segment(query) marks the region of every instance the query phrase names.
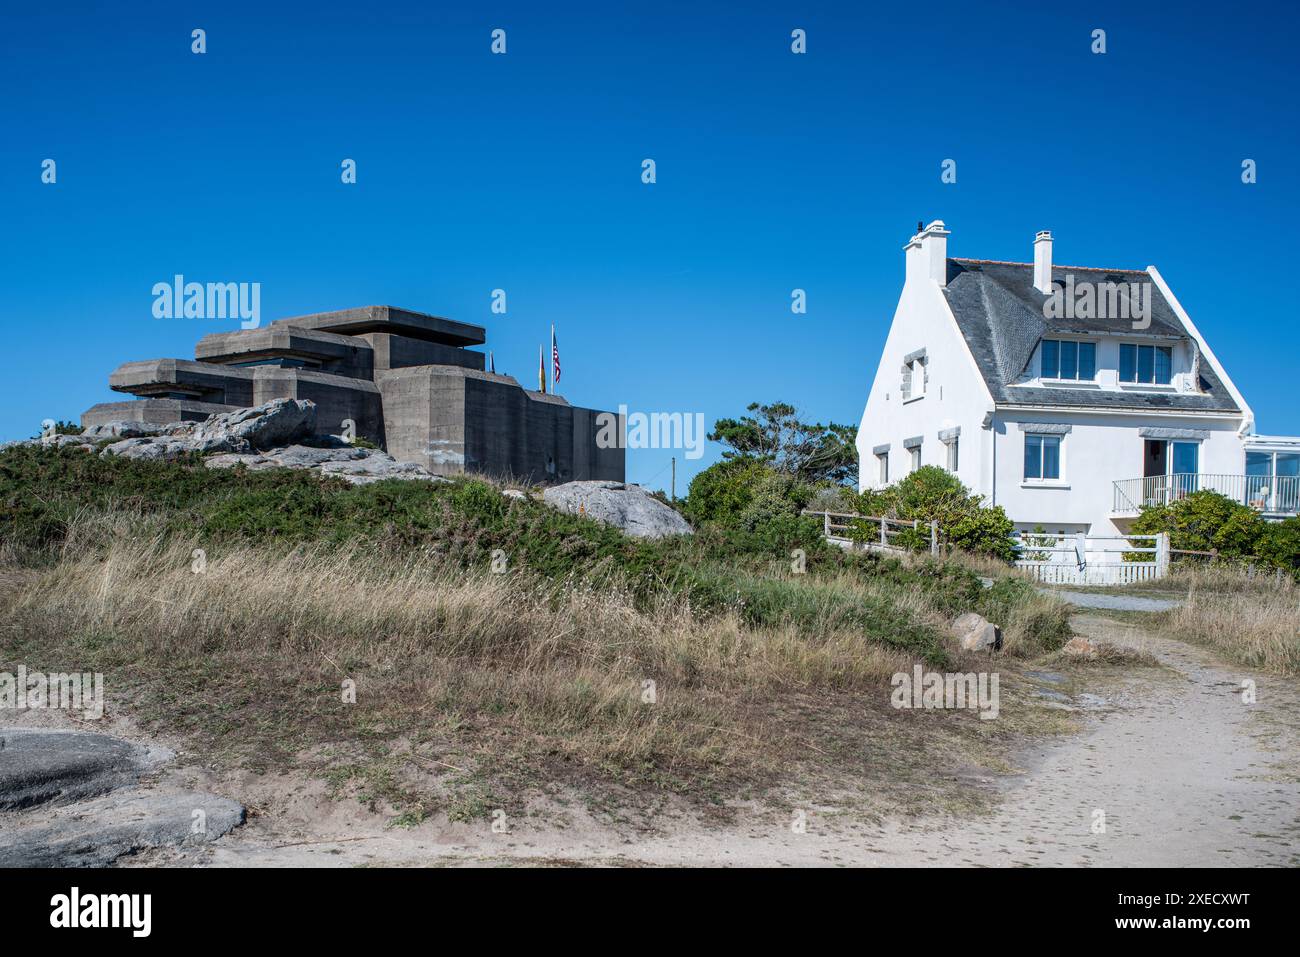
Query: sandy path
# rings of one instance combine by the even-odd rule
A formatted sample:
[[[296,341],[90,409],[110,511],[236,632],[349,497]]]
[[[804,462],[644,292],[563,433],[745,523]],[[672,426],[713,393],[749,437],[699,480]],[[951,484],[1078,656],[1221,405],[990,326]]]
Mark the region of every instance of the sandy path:
[[[1005,797],[992,815],[971,819],[932,818],[877,826],[852,823],[850,815],[808,808],[806,831],[794,833],[790,813],[742,809],[738,823],[709,828],[686,814],[660,816],[653,834],[615,828],[587,817],[579,806],[564,808],[571,823],[562,829],[512,821],[508,833],[492,833],[487,824],[426,825],[410,830],[384,829],[377,819],[351,814],[336,805],[324,820],[305,813],[319,795],[300,793],[303,821],[258,821],[202,849],[183,853],[187,862],[223,866],[459,865],[480,863],[567,862],[664,865],[887,866],[962,865],[1155,866],[1294,866],[1300,862],[1300,775],[1296,774],[1300,737],[1300,694],[1285,680],[1243,673],[1219,662],[1206,649],[1141,634],[1135,627],[1083,613],[1074,622],[1080,634],[1141,647],[1160,658],[1166,670],[1101,670],[1092,690],[1101,696],[1085,731],[1022,757],[1026,770],[1001,782]],[[1239,689],[1243,677],[1257,680],[1257,704],[1243,704]],[[1105,813],[1105,832],[1093,832],[1099,809]],[[138,864],[164,863],[145,855]]]

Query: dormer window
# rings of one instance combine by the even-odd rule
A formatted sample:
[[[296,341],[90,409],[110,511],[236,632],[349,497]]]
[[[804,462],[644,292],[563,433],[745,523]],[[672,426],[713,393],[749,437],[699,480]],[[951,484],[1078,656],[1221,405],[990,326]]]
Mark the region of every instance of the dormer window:
[[[1082,342],[1071,340],[1059,340],[1043,339],[1041,351],[1041,379],[1053,379],[1091,381],[1095,378],[1096,368],[1096,344],[1092,342]]]
[[[1130,344],[1120,344],[1120,358],[1119,381],[1124,383],[1170,385],[1172,377],[1172,347]]]

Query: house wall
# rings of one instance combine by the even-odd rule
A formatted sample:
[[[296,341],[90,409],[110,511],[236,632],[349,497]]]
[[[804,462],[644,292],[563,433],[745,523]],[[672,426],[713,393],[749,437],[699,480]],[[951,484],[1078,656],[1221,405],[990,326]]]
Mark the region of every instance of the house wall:
[[[1244,470],[1244,451],[1236,430],[1240,417],[1175,416],[1152,414],[1081,413],[1050,410],[1020,412],[1004,409],[994,418],[992,434],[997,445],[995,498],[1021,530],[1030,530],[1040,524],[1047,533],[1086,531],[1094,535],[1114,535],[1123,530],[1109,518],[1113,509],[1113,481],[1140,478],[1143,473],[1144,440],[1139,431],[1145,427],[1208,431],[1209,437],[1200,442],[1199,472],[1214,474],[1241,474]],[[1071,426],[1061,443],[1061,477],[1058,483],[1024,480],[1025,433],[1021,423],[1042,423]]]
[[[857,440],[860,466],[859,489],[882,487],[874,448],[887,443],[890,447],[889,485],[908,474],[910,457],[903,441],[921,435],[921,465],[946,466],[946,449],[939,438],[939,431],[960,427],[957,477],[970,489],[985,492],[990,476],[986,466],[987,446],[981,426],[985,415],[992,407],[992,401],[950,311],[940,286],[927,275],[912,276],[905,282],[862,417]],[[902,367],[905,356],[922,349],[926,350],[928,381],[924,397],[902,400]]]

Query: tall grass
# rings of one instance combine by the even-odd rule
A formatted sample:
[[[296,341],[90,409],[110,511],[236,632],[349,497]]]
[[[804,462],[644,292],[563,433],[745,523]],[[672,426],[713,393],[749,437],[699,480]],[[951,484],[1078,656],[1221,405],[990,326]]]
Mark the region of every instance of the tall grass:
[[[1174,636],[1201,642],[1211,646],[1244,665],[1280,674],[1300,674],[1300,590],[1291,584],[1269,588],[1251,587],[1243,575],[1231,574],[1230,579],[1221,574],[1203,573],[1202,577],[1213,583],[1191,588],[1184,603],[1165,615],[1166,624]]]

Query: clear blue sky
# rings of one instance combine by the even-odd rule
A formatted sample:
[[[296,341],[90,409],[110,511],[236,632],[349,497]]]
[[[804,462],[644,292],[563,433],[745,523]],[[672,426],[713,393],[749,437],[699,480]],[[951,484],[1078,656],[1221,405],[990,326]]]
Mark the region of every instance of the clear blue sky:
[[[1027,260],[1035,230],[1053,230],[1058,263],[1160,269],[1254,407],[1261,432],[1300,432],[1295,389],[1300,333],[1291,294],[1297,213],[1296,14],[1289,4],[1142,12],[1122,3],[1050,4],[674,3],[243,3],[6,4],[0,25],[3,137],[0,143],[0,276],[3,280],[0,439],[33,435],[45,417],[74,419],[93,402],[114,400],[106,375],[123,360],[191,355],[200,334],[234,328],[235,322],[152,318],[150,287],[178,272],[193,280],[261,282],[263,319],[382,302],[487,325],[498,368],[534,385],[538,346],[556,323],[564,368],[561,392],[575,404],[731,416],[752,400],[793,402],[812,419],[858,422],[903,278],[902,246],[919,220],[945,219],[951,256]],[[629,452],[629,479],[667,488],[669,452]],[[700,462],[679,461],[678,490],[721,451],[712,444]],[[490,314],[490,291],[507,289],[509,315]],[[790,30],[808,30],[808,54],[790,53]],[[789,312],[792,288],[807,289],[808,314]],[[490,54],[490,31],[507,30],[508,54]],[[358,161],[358,184],[340,183],[342,159]],[[207,30],[208,53],[190,53],[192,28]],[[1258,184],[1241,184],[1242,159],[1258,161]],[[57,185],[39,182],[44,158],[58,161]],[[1094,27],[1107,30],[1107,54],[1089,52]],[[655,158],[659,182],[643,186],[640,162]],[[957,184],[939,182],[943,159],[957,160]]]

